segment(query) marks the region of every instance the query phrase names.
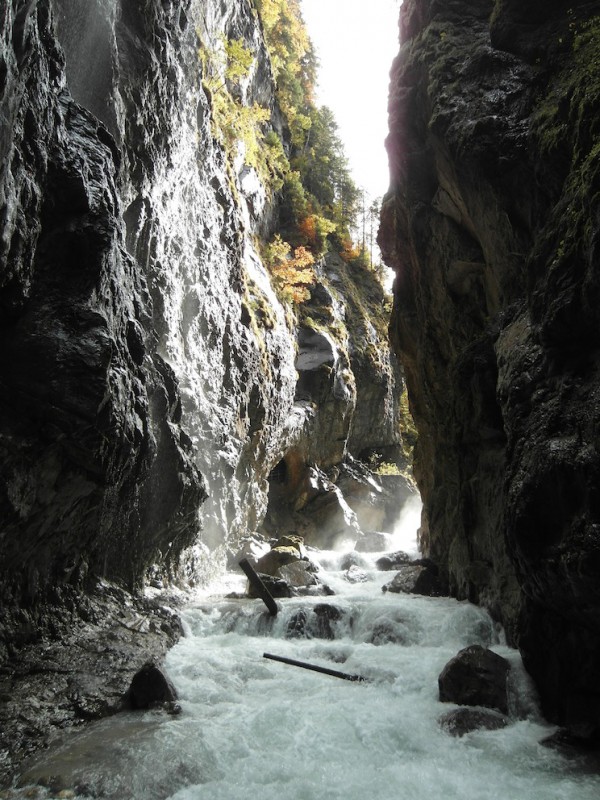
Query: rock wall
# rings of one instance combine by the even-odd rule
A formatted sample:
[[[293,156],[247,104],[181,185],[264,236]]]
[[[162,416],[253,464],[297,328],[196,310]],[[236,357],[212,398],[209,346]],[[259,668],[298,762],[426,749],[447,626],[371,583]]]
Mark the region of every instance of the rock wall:
[[[136,586],[150,563],[176,564],[180,551],[196,542],[200,528],[199,510],[209,488],[211,499],[204,526],[208,537],[225,539],[224,528],[244,524],[257,506],[239,491],[248,462],[269,447],[273,426],[280,426],[293,398],[293,348],[279,310],[279,325],[259,342],[242,314],[245,273],[263,270],[244,236],[243,214],[227,180],[223,154],[212,140],[208,99],[201,89],[197,34],[192,20],[203,10],[194,4],[41,2],[13,4],[3,11],[3,125],[2,238],[3,373],[2,444],[2,565],[19,583],[15,590],[33,598],[40,587],[61,580],[79,581],[87,571]],[[239,28],[243,9],[258,36],[257,22],[242,4],[212,23]],[[52,13],[66,56],[66,69],[54,36]],[[263,408],[257,440],[246,434]],[[274,374],[263,366],[277,357],[284,366]],[[260,359],[264,347],[271,359]]]
[[[157,587],[165,578],[207,582],[243,536],[259,529],[268,510],[274,467],[288,461],[305,480],[316,474],[322,524],[343,521],[358,536],[358,523],[335,481],[339,463],[372,448],[400,448],[398,395],[402,380],[382,331],[383,295],[371,273],[353,275],[344,262],[321,263],[312,299],[300,313],[281,304],[255,246],[277,226],[277,197],[270,197],[240,152],[232,165],[214,132],[211,93],[203,87],[200,51],[223,48],[223,40],[242,39],[255,56],[251,72],[239,87],[240,101],[269,108],[272,128],[286,139],[260,24],[251,0],[228,3],[192,0],[14,0],[0,9],[0,504],[0,728],[0,782],[58,726],[116,711],[123,685],[153,650],[156,656],[179,635],[175,625],[161,628],[160,613],[122,591],[139,592],[150,573]],[[93,675],[96,649],[103,640],[118,642]],[[65,675],[48,692],[35,675],[47,673]],[[132,609],[148,619],[131,621]],[[374,407],[377,425],[367,422]],[[140,643],[147,630],[157,635]]]
[[[412,411],[419,431],[415,471],[424,502],[422,542],[429,555],[447,568],[453,594],[486,604],[505,625],[511,640],[519,644],[527,667],[536,680],[548,718],[589,736],[600,728],[600,701],[595,680],[600,666],[600,552],[598,418],[598,285],[599,185],[598,156],[600,9],[598,2],[517,3],[513,0],[405,0],[401,12],[401,51],[391,72],[389,153],[393,183],[383,210],[380,243],[388,264],[397,270],[392,335],[406,372]]]
[[[256,58],[239,90],[242,102],[271,109],[271,126],[285,137],[275,97],[271,69],[256,11],[249,0],[231,3],[147,0],[23,0],[3,7],[0,75],[1,350],[0,447],[0,575],[7,604],[35,603],[54,585],[82,587],[100,577],[137,589],[151,566],[172,576],[179,570],[200,581],[224,563],[226,549],[259,525],[267,510],[270,472],[292,449],[303,467],[327,468],[370,446],[399,446],[399,409],[394,397],[402,378],[391,364],[384,334],[371,331],[370,310],[383,314],[382,295],[365,307],[345,299],[343,286],[331,292],[325,276],[315,288],[314,307],[322,310],[322,292],[331,307],[322,326],[332,345],[332,364],[323,364],[325,377],[314,397],[298,381],[310,322],[297,323],[275,294],[254,243],[277,226],[277,204],[240,156],[232,166],[214,133],[210,92],[203,87],[200,51],[223,48],[223,39],[243,39]],[[378,426],[369,426],[361,407],[379,405]],[[367,359],[359,353],[363,334],[373,352]]]

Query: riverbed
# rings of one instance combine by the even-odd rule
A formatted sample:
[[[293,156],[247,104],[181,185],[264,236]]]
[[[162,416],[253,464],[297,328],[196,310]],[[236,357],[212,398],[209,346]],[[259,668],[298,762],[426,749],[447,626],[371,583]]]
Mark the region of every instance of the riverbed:
[[[447,800],[595,800],[600,796],[600,778],[581,757],[568,757],[540,743],[556,730],[539,715],[536,695],[516,651],[505,645],[502,631],[483,610],[463,601],[382,592],[394,573],[378,572],[373,566],[377,554],[361,556],[362,581],[350,583],[339,553],[310,554],[320,564],[320,576],[336,593],[329,597],[299,597],[279,600],[280,612],[272,619],[260,600],[227,599],[227,593],[244,590],[245,578],[233,573],[197,596],[182,612],[186,635],[169,653],[165,667],[178,692],[181,712],[173,717],[161,711],[126,714],[92,725],[84,734],[73,732],[29,773],[30,780],[56,781],[49,796],[86,798],[97,797],[125,800],[338,800],[430,800],[443,797]],[[438,676],[446,663],[462,648],[473,643],[488,646],[510,661],[510,724],[502,730],[474,731],[456,739],[439,725],[440,716],[455,706],[438,702]],[[348,681],[267,659],[265,652],[362,677],[364,681]]]

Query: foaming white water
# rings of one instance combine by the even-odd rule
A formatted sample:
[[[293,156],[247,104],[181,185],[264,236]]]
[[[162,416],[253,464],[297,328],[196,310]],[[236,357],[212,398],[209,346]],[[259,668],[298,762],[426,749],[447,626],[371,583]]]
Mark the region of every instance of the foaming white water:
[[[403,506],[399,517],[395,524],[392,537],[393,547],[398,550],[402,550],[410,555],[414,557],[418,555],[419,551],[417,540],[417,532],[420,526],[421,521],[422,503],[419,495],[416,494],[408,499]]]
[[[392,575],[368,570],[369,581],[352,585],[335,569],[325,577],[339,592],[333,597],[293,598],[279,601],[282,610],[274,620],[264,612],[262,602],[200,598],[185,611],[186,636],[169,654],[166,667],[179,692],[182,714],[172,718],[151,713],[122,716],[117,728],[109,721],[99,726],[99,739],[88,733],[85,761],[79,754],[71,785],[86,783],[96,790],[88,796],[137,800],[330,800],[454,800],[598,800],[600,778],[538,743],[553,730],[537,714],[535,696],[516,652],[499,643],[496,626],[484,611],[465,602],[383,593],[380,588]],[[455,706],[438,702],[437,676],[460,648],[473,643],[488,645],[511,661],[511,724],[503,730],[473,732],[459,739],[448,736],[439,726],[438,717]],[[262,658],[264,651],[369,678],[363,683],[345,681]],[[325,560],[334,568],[339,555],[330,552]],[[243,579],[234,577],[227,586],[240,588]],[[47,767],[56,775],[56,763]]]

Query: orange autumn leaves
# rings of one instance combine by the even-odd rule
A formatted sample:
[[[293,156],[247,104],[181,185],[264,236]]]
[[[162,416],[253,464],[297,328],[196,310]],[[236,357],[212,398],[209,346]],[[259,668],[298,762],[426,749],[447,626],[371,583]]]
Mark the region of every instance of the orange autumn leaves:
[[[309,287],[315,283],[316,275],[313,266],[315,259],[311,252],[303,246],[296,247],[291,255],[291,245],[276,235],[272,241],[265,247],[265,260],[273,277],[277,288],[282,298],[296,305],[307,301],[310,297]]]

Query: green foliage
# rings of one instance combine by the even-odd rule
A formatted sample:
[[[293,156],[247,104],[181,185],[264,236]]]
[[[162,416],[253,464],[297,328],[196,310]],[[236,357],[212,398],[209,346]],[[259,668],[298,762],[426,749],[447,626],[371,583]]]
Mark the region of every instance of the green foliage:
[[[568,9],[568,31],[561,30],[563,43],[559,56],[550,67],[550,77],[546,91],[540,98],[533,120],[532,133],[540,154],[552,169],[551,177],[560,198],[557,208],[557,217],[550,220],[544,239],[553,254],[549,264],[551,270],[568,261],[581,268],[587,259],[586,254],[591,246],[590,200],[598,195],[600,180],[600,69],[600,15],[579,19],[575,9]]]
[[[289,128],[291,139],[291,151],[289,157],[289,170],[280,170],[282,199],[280,216],[282,230],[286,239],[294,246],[306,246],[318,257],[327,250],[330,243],[336,246],[348,238],[356,216],[359,193],[352,179],[332,112],[327,107],[317,108],[313,96],[316,77],[317,61],[302,16],[299,0],[255,0],[255,5],[263,26],[277,88],[277,98]]]
[[[378,475],[395,475],[397,476],[401,474],[400,470],[397,464],[393,462],[383,462],[378,465],[374,471]]]
[[[246,48],[242,39],[224,41],[226,60],[226,81],[233,83],[239,83],[240,80],[247,77],[254,62],[254,56],[250,50]]]
[[[240,145],[243,144],[245,162],[260,171],[261,167],[261,155],[264,138],[263,127],[270,117],[270,111],[256,103],[250,106],[243,104],[239,97],[240,82],[247,77],[254,62],[254,56],[241,40],[222,40],[218,50],[200,49],[200,57],[203,69],[203,84],[210,94],[212,101],[213,134],[222,142],[231,162],[237,157]]]

